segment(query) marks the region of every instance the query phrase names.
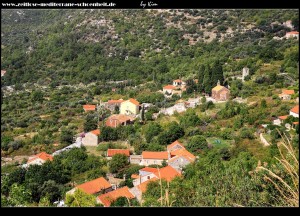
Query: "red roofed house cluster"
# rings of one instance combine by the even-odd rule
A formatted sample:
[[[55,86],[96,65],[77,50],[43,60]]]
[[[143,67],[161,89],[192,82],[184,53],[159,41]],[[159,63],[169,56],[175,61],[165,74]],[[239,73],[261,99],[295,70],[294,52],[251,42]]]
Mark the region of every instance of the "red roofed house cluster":
[[[167,167],[159,168],[150,168],[146,167],[140,170],[139,171],[139,175],[133,181],[133,183],[135,187],[131,188],[130,190],[136,197],[139,201],[141,201],[142,195],[146,190],[149,182],[156,181],[160,179],[164,180],[168,182],[172,181],[175,177],[180,177],[181,173],[177,171],[177,170],[170,166],[165,166]]]
[[[283,100],[290,100],[292,95],[295,94],[294,90],[289,90],[283,89],[281,94],[278,95],[280,99],[281,98]]]
[[[170,96],[174,94],[178,94],[181,95],[183,91],[186,91],[186,83],[183,81],[179,79],[175,79],[177,80],[173,80],[173,84],[171,85],[167,85],[163,87],[163,93],[168,96]]]
[[[276,125],[281,125],[284,121],[286,119],[290,116],[292,116],[296,118],[299,118],[299,105],[294,106],[291,110],[290,109],[289,115],[280,116],[279,115],[277,119],[273,120],[273,124]],[[298,122],[294,122],[293,125],[296,125],[297,123]]]

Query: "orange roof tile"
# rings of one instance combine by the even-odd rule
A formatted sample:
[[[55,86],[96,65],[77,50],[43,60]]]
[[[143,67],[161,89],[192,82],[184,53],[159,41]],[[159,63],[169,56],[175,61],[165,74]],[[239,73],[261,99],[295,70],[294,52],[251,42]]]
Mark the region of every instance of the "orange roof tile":
[[[123,154],[129,157],[130,156],[130,152],[129,149],[108,149],[107,152],[107,156],[110,157],[111,157],[116,154]]]
[[[279,116],[278,118],[282,120],[283,120],[287,119],[288,115],[284,115],[286,116]]]
[[[42,152],[38,154],[29,159],[27,163],[29,163],[37,159],[41,159],[45,161],[48,160],[53,161],[53,156],[50,155],[45,152]]]
[[[158,180],[158,178],[154,177],[138,185],[137,188],[143,193],[146,191],[148,183],[150,183],[150,182]]]
[[[286,94],[291,95],[295,93],[294,90],[290,90],[284,89],[282,90],[282,94]]]
[[[101,191],[101,190],[106,189],[111,187],[111,185],[107,180],[102,177],[95,179],[76,186],[76,188],[78,188],[82,190],[86,193],[90,194],[94,194]]]
[[[142,171],[153,173],[157,171],[157,168],[147,167],[143,168],[139,170]]]
[[[197,158],[191,153],[185,149],[179,149],[171,152],[171,156],[176,156],[180,157],[183,156],[188,159],[188,160],[192,162],[193,161]],[[173,161],[176,158],[174,157],[170,159],[169,162]]]
[[[139,178],[139,175],[137,174],[133,174],[132,173],[131,178],[135,179]]]
[[[174,82],[182,82],[182,80],[178,79],[174,80],[172,81]]]
[[[290,110],[290,111],[294,113],[299,114],[299,105],[297,105]]]
[[[129,101],[134,104],[138,106],[141,104],[136,100],[132,98],[131,98],[127,101]]]
[[[118,99],[120,100],[108,100],[108,102],[106,103],[110,104],[121,103],[125,101],[122,99]]]
[[[115,114],[108,117],[108,119],[106,121],[105,125],[109,127],[113,127],[114,128],[126,122],[130,121],[134,121],[134,118],[130,116],[127,116],[123,114]]]
[[[297,31],[292,31],[290,32],[285,33],[287,34],[299,34],[299,32]]]
[[[171,148],[172,149],[174,146],[178,145],[182,147],[180,148],[186,148],[181,144],[183,143],[181,143],[177,140],[175,141],[169,145],[167,147],[168,152]]]
[[[164,89],[176,89],[176,87],[172,85],[167,85],[162,88]]]
[[[172,167],[171,166],[167,166],[165,167],[164,167],[160,169],[154,173],[157,177],[158,178],[164,179],[168,181],[169,182],[175,178],[177,176],[181,176],[181,174]]]
[[[134,198],[135,197],[129,190],[127,186],[120,188],[102,195],[98,196],[99,201],[106,207],[109,207],[113,201],[120,197],[126,197],[130,199]]]
[[[89,132],[93,133],[95,135],[100,135],[100,131],[101,130],[97,129]]]
[[[300,123],[298,122],[293,122],[294,125],[298,125]]]
[[[219,85],[215,86],[212,90],[213,91],[217,91],[217,92],[224,89],[225,87],[221,85]]]
[[[96,109],[96,105],[83,105],[83,109],[86,111],[94,111]]]
[[[168,157],[168,152],[164,151],[166,152],[157,152],[143,151],[142,154],[143,159],[159,159],[161,160],[166,159],[167,161]]]

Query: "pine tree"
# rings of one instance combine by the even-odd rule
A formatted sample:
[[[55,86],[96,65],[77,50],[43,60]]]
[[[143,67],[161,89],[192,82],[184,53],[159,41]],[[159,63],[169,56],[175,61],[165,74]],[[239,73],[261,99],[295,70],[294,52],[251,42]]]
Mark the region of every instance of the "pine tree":
[[[203,87],[206,93],[210,93],[212,88],[211,79],[211,70],[209,65],[206,65],[204,74],[203,83]]]
[[[204,74],[205,70],[205,66],[202,64],[199,69],[198,74],[198,78],[197,76],[198,80],[198,88],[199,92],[202,92],[204,90],[203,83]]]
[[[222,85],[224,81],[223,72],[222,66],[219,60],[216,60],[213,65],[212,68],[212,76],[211,78],[212,86],[216,86],[218,81],[219,80],[221,84]]]

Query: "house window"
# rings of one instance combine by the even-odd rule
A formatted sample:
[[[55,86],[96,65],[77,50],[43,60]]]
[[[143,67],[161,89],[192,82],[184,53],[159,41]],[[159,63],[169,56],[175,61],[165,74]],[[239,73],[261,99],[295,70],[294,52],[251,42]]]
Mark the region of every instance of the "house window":
[[[148,181],[150,178],[150,176],[147,176]]]

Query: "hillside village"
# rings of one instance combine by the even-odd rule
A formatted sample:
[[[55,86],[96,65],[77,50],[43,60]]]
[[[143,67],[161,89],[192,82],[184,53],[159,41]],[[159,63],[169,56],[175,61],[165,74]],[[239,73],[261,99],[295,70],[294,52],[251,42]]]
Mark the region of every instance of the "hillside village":
[[[171,10],[145,11],[162,17],[169,31],[170,41],[162,47],[169,46],[168,50],[142,50],[142,42],[121,58],[124,64],[133,63],[129,68],[115,67],[117,72],[110,71],[114,64],[107,59],[106,66],[92,65],[84,76],[79,71],[76,78],[67,68],[71,61],[85,61],[71,53],[63,54],[64,61],[61,70],[53,70],[54,61],[43,60],[38,71],[50,74],[44,80],[35,75],[29,78],[23,70],[29,66],[7,56],[1,72],[1,174],[1,203],[5,206],[105,207],[132,206],[297,206],[296,198],[285,199],[271,182],[266,180],[266,172],[261,172],[257,169],[269,169],[289,183],[294,181],[278,162],[278,158],[290,151],[299,153],[299,74],[298,27],[284,11],[284,21],[274,22],[275,12],[270,12],[265,23],[255,15],[256,22],[241,23],[240,30],[223,29],[227,22],[216,24],[216,17],[224,17],[217,11],[205,22],[206,10],[199,11]],[[126,21],[121,25],[115,16],[118,12],[107,12],[107,19],[94,20],[97,14],[87,10],[81,10],[78,20],[74,21],[75,11],[69,11],[65,27],[74,22],[74,31],[86,25],[86,33],[77,38],[80,43],[96,43],[108,37],[113,40],[106,43],[108,50],[98,53],[100,49],[91,51],[98,57],[108,54],[108,59],[118,58],[118,48],[113,44],[123,40],[127,47],[134,46],[134,34],[143,34],[135,30],[133,36],[124,36]],[[27,54],[31,58],[45,58],[35,56],[37,52],[45,53],[44,47],[37,46]],[[180,29],[178,34],[188,41],[176,44],[172,35],[177,35],[175,29]],[[201,31],[190,29],[184,24],[184,20],[195,24]],[[22,73],[25,77],[21,84],[15,82],[15,76]],[[7,40],[3,39],[3,49],[14,49]],[[57,35],[48,40],[56,44],[61,42]],[[100,36],[91,34],[91,29],[104,32]],[[297,162],[288,164],[295,170],[299,169]],[[282,142],[288,146],[288,150],[281,151]],[[124,9],[124,17],[131,17],[131,13]],[[152,26],[152,31],[157,32],[160,27]],[[146,19],[136,16],[146,25]],[[91,20],[82,20],[83,14]],[[32,27],[39,29],[39,22]],[[5,29],[9,29],[7,17]],[[17,22],[22,22],[22,13]],[[264,31],[265,36],[256,36]],[[28,13],[32,17],[41,15]],[[240,37],[246,41],[237,42]],[[151,72],[146,68],[154,66]],[[56,28],[64,28],[58,23]],[[12,10],[11,17],[16,16]],[[176,62],[177,57],[181,63]]]

